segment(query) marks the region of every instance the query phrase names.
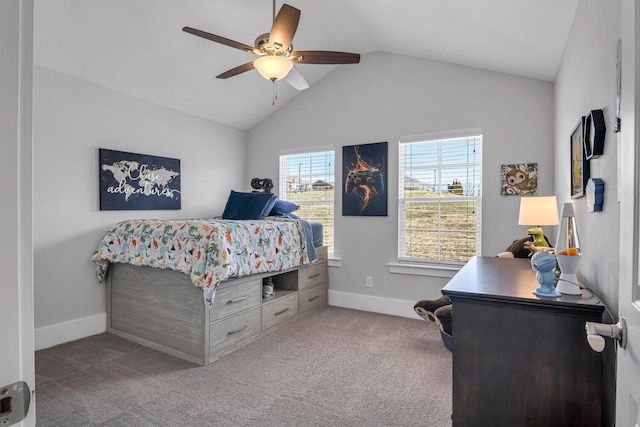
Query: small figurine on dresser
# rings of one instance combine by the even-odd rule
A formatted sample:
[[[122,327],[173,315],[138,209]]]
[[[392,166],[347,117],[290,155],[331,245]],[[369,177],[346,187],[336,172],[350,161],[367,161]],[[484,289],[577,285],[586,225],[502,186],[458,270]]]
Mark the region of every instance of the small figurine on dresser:
[[[550,252],[544,251],[534,253],[531,259],[531,265],[533,270],[536,271],[536,279],[540,286],[531,292],[537,296],[548,297],[558,297],[562,295],[556,291],[555,286],[557,280],[554,270],[556,266],[556,255]]]

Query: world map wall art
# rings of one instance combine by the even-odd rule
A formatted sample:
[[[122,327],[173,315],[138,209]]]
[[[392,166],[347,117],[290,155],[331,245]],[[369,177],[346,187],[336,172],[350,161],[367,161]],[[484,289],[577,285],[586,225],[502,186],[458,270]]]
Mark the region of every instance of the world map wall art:
[[[180,160],[155,156],[117,151],[99,148],[100,206],[100,210],[181,210],[181,189]]]

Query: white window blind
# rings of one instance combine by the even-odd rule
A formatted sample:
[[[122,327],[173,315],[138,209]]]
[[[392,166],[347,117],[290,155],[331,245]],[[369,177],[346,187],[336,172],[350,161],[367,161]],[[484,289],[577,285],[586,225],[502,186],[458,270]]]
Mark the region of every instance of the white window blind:
[[[335,155],[334,149],[325,149],[318,151],[312,151],[280,155],[279,198],[296,204],[301,207],[292,214],[309,221],[323,223],[323,243],[328,247],[328,252],[333,253],[334,231]]]
[[[445,137],[432,137],[401,139],[399,147],[399,186],[398,257],[400,261],[413,261],[447,263],[462,263],[480,253],[481,231],[481,161],[482,135],[476,130],[471,133],[463,132],[450,134]]]

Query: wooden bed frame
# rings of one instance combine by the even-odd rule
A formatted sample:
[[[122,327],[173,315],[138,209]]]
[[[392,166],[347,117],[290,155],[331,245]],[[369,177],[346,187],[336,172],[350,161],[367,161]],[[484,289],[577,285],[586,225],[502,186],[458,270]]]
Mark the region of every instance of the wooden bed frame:
[[[327,304],[328,278],[327,246],[316,248],[319,257],[316,262],[282,272],[258,274],[224,282],[218,287],[213,304],[208,308],[204,301],[202,291],[193,284],[187,275],[170,270],[116,263],[110,265],[107,280],[107,296],[108,332],[118,335],[144,345],[201,365],[206,365],[274,330],[278,327],[324,308]],[[269,277],[273,280],[275,294],[266,298],[262,297],[263,280]]]

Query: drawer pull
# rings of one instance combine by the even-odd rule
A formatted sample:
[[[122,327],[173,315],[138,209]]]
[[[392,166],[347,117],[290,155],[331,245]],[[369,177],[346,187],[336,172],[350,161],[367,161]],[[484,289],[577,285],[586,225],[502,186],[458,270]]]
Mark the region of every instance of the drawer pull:
[[[320,295],[315,295],[317,296],[314,296],[308,299],[308,302],[310,302],[320,297]]]
[[[312,275],[308,276],[309,280],[310,279],[317,277],[321,275],[321,273],[319,273]]]
[[[243,331],[247,328],[248,328],[248,325],[244,325],[244,326],[236,330],[230,331],[226,334],[229,335],[231,335],[239,333]]]
[[[234,303],[239,302],[246,299],[247,297],[246,295],[235,299],[231,299],[227,301],[227,304],[231,304]]]
[[[291,307],[288,307],[278,312],[274,313],[274,316],[277,316],[286,312],[291,309],[289,308]]]

